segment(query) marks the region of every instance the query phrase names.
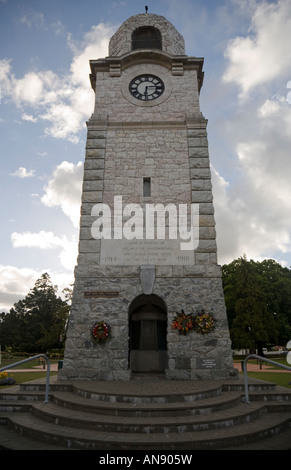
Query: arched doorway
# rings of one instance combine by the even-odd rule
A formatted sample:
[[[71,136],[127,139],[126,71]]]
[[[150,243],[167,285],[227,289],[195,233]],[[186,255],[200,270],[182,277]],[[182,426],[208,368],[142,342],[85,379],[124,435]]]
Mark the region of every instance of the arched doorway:
[[[165,303],[161,298],[155,295],[146,295],[142,294],[135,299],[131,304],[129,310],[129,361],[130,367],[133,372],[163,372],[167,366],[167,312]]]

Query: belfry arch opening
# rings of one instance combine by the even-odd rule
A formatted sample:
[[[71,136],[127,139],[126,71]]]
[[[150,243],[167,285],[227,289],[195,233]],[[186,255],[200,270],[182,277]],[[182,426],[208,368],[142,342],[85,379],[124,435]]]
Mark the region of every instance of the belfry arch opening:
[[[153,372],[151,373],[163,372],[167,367],[168,360],[167,355],[167,309],[163,300],[155,294],[149,295],[142,294],[133,300],[129,308],[129,364],[132,372],[140,373]]]
[[[149,26],[144,26],[146,27],[141,27],[136,29],[132,34],[132,50],[143,49],[162,49],[162,39],[161,32],[157,28]]]

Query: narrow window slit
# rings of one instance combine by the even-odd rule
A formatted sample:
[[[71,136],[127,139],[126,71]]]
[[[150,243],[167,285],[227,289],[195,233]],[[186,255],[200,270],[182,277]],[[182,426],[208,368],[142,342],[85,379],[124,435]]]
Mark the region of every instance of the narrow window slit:
[[[143,196],[146,197],[150,197],[151,195],[151,178],[143,178]]]

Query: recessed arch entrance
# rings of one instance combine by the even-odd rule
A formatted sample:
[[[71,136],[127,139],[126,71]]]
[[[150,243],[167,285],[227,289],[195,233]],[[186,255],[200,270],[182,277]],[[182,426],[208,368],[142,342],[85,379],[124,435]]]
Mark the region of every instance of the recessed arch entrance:
[[[133,31],[132,36],[132,50],[143,49],[162,49],[162,38],[160,30],[154,27],[150,26],[144,26],[140,27]]]
[[[129,362],[132,372],[163,372],[167,367],[168,360],[167,351],[167,310],[166,305],[163,300],[158,296],[153,294],[149,295],[142,294],[134,299],[130,305],[129,310]]]

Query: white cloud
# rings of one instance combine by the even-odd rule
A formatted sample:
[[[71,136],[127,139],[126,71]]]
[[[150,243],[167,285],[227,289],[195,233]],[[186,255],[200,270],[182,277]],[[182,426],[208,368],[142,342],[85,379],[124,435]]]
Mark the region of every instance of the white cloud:
[[[77,134],[79,130],[83,127],[82,121],[80,118],[80,114],[78,110],[74,110],[70,105],[61,103],[57,104],[50,106],[46,113],[41,115],[41,119],[51,122],[51,127],[46,128],[46,134],[51,135],[56,138],[66,139],[76,144],[79,140]]]
[[[42,152],[37,152],[37,155],[41,157],[45,157],[49,155],[48,152],[44,152],[46,151]]]
[[[31,115],[29,115],[25,113],[24,112],[22,116],[21,116],[24,121],[28,121],[33,123],[37,122],[37,118],[35,118]]]
[[[43,95],[43,82],[41,78],[38,74],[32,72],[28,73],[21,79],[16,80],[16,79],[13,80],[14,86],[14,98],[17,103],[27,104],[32,105],[39,103],[42,99]]]
[[[0,76],[1,96],[1,103],[4,96],[9,96],[12,91],[12,86],[10,76],[11,71],[11,67],[10,62],[12,61],[7,59],[4,59],[0,60]]]
[[[291,110],[290,103],[288,101],[288,94],[286,98],[282,96],[277,94],[271,98],[267,98],[264,103],[260,106],[258,108],[257,114],[260,119],[260,126],[268,129],[273,134],[281,135],[285,138],[289,139],[290,134],[291,122]]]
[[[225,92],[234,98],[234,90],[225,84],[238,84],[239,107],[226,108],[232,113],[219,122],[219,141],[224,143],[222,151],[214,142],[213,147],[218,154],[219,171],[212,169],[214,199],[219,259],[221,263],[229,262],[245,253],[248,258],[259,260],[269,257],[275,258],[284,266],[291,253],[291,188],[290,184],[291,164],[290,156],[291,140],[291,108],[288,93],[291,84],[290,75],[291,51],[291,2],[284,0],[265,2],[231,0],[244,8],[250,3],[250,27],[244,36],[236,37],[229,41],[225,53],[227,59],[225,71],[223,75]],[[284,87],[286,85],[286,96],[284,96]],[[225,106],[221,99],[220,106]],[[223,178],[224,171],[227,176]]]
[[[212,178],[214,201],[217,238],[218,258],[218,262],[222,264],[231,262],[235,258],[241,256],[243,253],[240,240],[241,215],[245,208],[242,200],[237,200],[232,197],[233,193],[230,188],[229,184],[212,166]]]
[[[217,240],[219,260],[220,263],[229,263],[234,259],[246,254],[248,258],[257,259],[262,259],[270,257],[274,257],[275,252],[281,259],[291,248],[291,241],[286,222],[286,218],[281,221],[282,209],[276,213],[273,205],[259,197],[259,189],[254,190],[246,197],[237,186],[228,189],[218,174],[213,179],[213,186],[217,231]],[[216,196],[222,191],[224,202],[220,205],[222,199]],[[246,193],[252,188],[248,185],[245,189]]]
[[[38,12],[34,10],[30,10],[27,14],[23,15],[20,20],[21,23],[26,25],[29,28],[35,27],[36,28],[43,28],[45,27],[45,23],[44,14],[40,12]]]
[[[72,274],[64,273],[66,272],[55,273],[47,269],[40,271],[27,268],[19,268],[15,266],[7,265],[0,265],[0,312],[5,311],[9,311],[13,304],[24,298],[34,286],[37,279],[39,279],[44,272],[48,272],[54,285],[58,285],[58,295],[61,295],[62,291],[65,287],[69,287],[73,280]]]
[[[24,232],[22,233],[13,232],[11,236],[11,240],[14,247],[35,247],[43,249],[47,249],[52,248],[63,246],[64,240],[56,236],[51,232],[40,231],[39,233]]]
[[[50,26],[54,31],[56,36],[62,36],[60,35],[64,34],[65,30],[64,26],[60,20],[55,21],[57,22],[51,24]]]
[[[268,99],[262,104],[253,105],[251,109],[233,119],[231,125],[231,136],[236,157],[236,171],[233,175],[233,181],[226,182],[216,171],[212,171],[213,181],[214,201],[216,209],[217,232],[218,245],[221,259],[227,262],[244,254],[255,259],[274,256],[274,254],[282,259],[286,254],[291,252],[291,188],[290,184],[291,164],[290,158],[291,138],[290,130],[291,118],[291,108],[284,97],[276,95],[272,98]],[[248,121],[252,122],[250,127]]]
[[[240,97],[244,99],[253,88],[271,81],[279,77],[281,78],[290,73],[291,53],[290,42],[291,44],[291,2],[288,0],[279,0],[275,3],[270,3],[262,2],[258,3],[252,19],[252,23],[250,33],[247,37],[236,37],[229,42],[225,55],[229,63],[223,79],[227,82],[235,82],[241,89]]]
[[[45,193],[41,200],[47,207],[60,207],[65,214],[73,223],[75,227],[78,227],[80,216],[80,210],[82,186],[83,170],[83,165],[81,161],[77,165],[64,161],[58,166],[54,172],[53,177],[45,188]]]
[[[71,36],[68,37],[68,42],[71,48],[74,52],[74,57],[71,66],[72,78],[72,82],[77,85],[87,88],[88,87],[90,70],[89,60],[101,58],[108,56],[108,43],[111,36],[116,32],[116,28],[102,23],[96,26],[93,26],[89,32],[85,34],[83,43],[81,48],[73,42]]]
[[[62,249],[59,255],[60,262],[63,267],[67,270],[73,273],[73,271],[76,265],[78,253],[78,242],[77,237],[72,237],[70,240],[66,238],[64,239],[64,243],[62,247]]]
[[[31,269],[25,268],[18,268],[13,266],[9,266],[0,265],[0,311],[6,311],[10,309],[13,304],[25,296],[33,286],[38,277],[40,277],[42,273],[36,271]]]
[[[24,108],[22,118],[36,123],[41,119],[48,122],[48,126],[45,130],[46,133],[56,138],[66,139],[74,143],[78,142],[78,132],[85,126],[85,120],[89,118],[94,108],[94,94],[91,88],[89,78],[90,71],[89,60],[101,58],[108,55],[108,42],[115,29],[108,25],[100,24],[95,26],[84,36],[84,40],[81,45],[73,42],[72,35],[68,35],[68,45],[73,54],[70,71],[66,76],[59,76],[50,70],[42,71],[29,71],[21,78],[16,78],[12,71],[10,60],[4,59],[0,61],[0,83],[2,95],[10,99],[19,107]],[[33,11],[30,16],[24,16],[21,21],[29,27],[33,27],[37,21],[38,13]],[[33,116],[31,111],[33,108]]]
[[[68,270],[72,271],[76,264],[77,252],[77,246],[78,248],[76,237],[75,239],[74,235],[70,241],[66,236],[58,237],[52,232],[41,231],[37,233],[27,232],[20,233],[16,232],[12,232],[11,238],[12,244],[14,248],[28,247],[29,248],[36,248],[45,250],[52,249],[56,249],[60,250],[59,258],[61,263],[62,267]]]
[[[275,113],[277,113],[280,108],[280,104],[276,101],[268,99],[267,99],[263,105],[258,109],[258,115],[263,118],[266,117],[273,115]]]
[[[27,178],[33,177],[35,173],[35,170],[29,170],[29,171],[24,167],[19,167],[19,169],[15,171],[15,172],[10,175],[15,176],[22,178],[22,179]]]
[[[34,28],[37,29],[49,30],[50,29],[54,32],[56,36],[60,36],[64,34],[65,30],[64,26],[60,20],[58,20],[48,25],[43,13],[32,9],[31,9],[20,18],[20,23],[26,26],[30,29]]]
[[[288,93],[286,99],[289,104],[291,104],[291,91],[289,92]],[[291,89],[291,80],[289,80],[286,87],[289,89],[290,87]]]

